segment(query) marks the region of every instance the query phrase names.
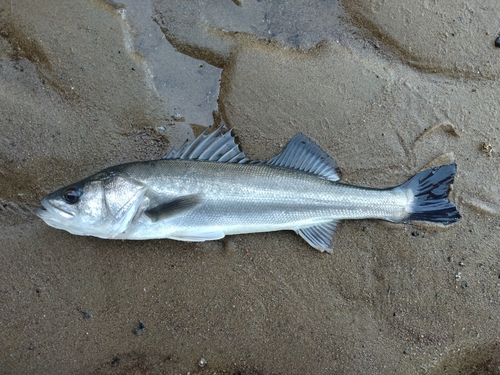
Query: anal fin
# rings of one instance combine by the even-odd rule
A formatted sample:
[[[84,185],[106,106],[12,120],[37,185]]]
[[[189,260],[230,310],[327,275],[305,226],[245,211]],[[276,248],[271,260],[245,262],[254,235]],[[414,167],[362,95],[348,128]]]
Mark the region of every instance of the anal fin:
[[[332,221],[326,223],[315,226],[300,229],[295,232],[301,236],[301,237],[313,247],[321,252],[325,251],[329,253],[333,253],[332,245],[333,239],[333,234],[337,224],[337,221]]]

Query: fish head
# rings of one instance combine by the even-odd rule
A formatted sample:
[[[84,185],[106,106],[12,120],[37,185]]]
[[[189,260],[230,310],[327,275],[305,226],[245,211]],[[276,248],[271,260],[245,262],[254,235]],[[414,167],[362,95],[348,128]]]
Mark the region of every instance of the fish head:
[[[125,231],[136,217],[140,216],[140,210],[144,210],[144,195],[147,189],[146,185],[123,174],[105,170],[83,180],[57,190],[41,199],[41,203],[44,208],[36,210],[36,214],[45,221],[48,225],[58,229],[62,229],[76,235],[86,235],[104,238],[113,238]]]

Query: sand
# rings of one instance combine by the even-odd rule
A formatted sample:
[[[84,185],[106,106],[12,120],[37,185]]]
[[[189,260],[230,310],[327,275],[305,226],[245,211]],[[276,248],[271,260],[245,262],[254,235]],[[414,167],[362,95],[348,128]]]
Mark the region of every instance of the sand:
[[[453,0],[412,2],[359,0],[343,3],[316,1],[251,2],[246,0],[203,2],[165,1],[55,1],[3,0],[0,9],[0,374],[500,374],[500,200],[499,49],[493,44],[500,30],[496,19],[500,3],[490,0],[475,4]],[[459,170],[450,196],[464,217],[450,228],[421,224],[392,224],[370,220],[343,222],[336,228],[334,255],[318,253],[292,232],[239,235],[208,243],[186,243],[171,241],[116,241],[76,236],[49,227],[32,212],[45,194],[109,166],[125,162],[154,159],[198,134],[204,127],[224,121],[233,128],[247,155],[261,160],[274,156],[297,131],[310,136],[339,163],[343,182],[381,188],[398,185],[423,168],[456,161]],[[141,320],[146,328],[137,330]]]

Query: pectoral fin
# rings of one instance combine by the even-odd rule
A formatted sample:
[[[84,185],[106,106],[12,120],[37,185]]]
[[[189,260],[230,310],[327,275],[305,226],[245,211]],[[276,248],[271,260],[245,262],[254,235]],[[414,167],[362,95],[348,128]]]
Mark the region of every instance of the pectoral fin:
[[[191,210],[198,206],[202,202],[202,197],[198,194],[193,194],[180,197],[158,205],[152,208],[145,211],[145,215],[150,218],[154,222],[161,221],[186,212]]]
[[[327,223],[311,227],[296,230],[297,234],[298,234],[313,247],[321,252],[326,251],[330,253],[333,253],[332,247],[333,235],[335,228],[337,224],[337,221],[332,221]]]

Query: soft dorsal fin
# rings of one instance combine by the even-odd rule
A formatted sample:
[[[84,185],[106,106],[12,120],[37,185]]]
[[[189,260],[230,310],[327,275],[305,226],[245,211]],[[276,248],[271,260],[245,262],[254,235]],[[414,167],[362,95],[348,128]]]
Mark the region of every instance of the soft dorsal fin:
[[[339,177],[336,171],[337,166],[336,162],[315,143],[303,134],[299,133],[293,137],[284,149],[265,164],[295,169],[310,173],[315,174],[331,181],[338,181]]]
[[[225,126],[224,124],[210,134],[206,135],[208,128],[200,134],[197,138],[190,142],[187,140],[179,150],[174,149],[162,157],[162,159],[173,159],[194,160],[213,161],[235,163],[248,163],[252,161],[240,150],[239,146],[236,142],[231,130],[223,134],[222,131]]]

